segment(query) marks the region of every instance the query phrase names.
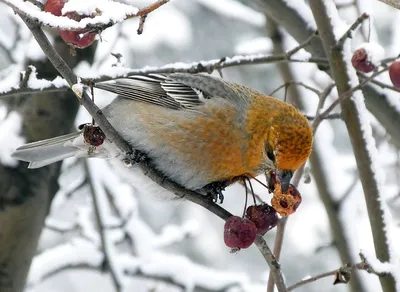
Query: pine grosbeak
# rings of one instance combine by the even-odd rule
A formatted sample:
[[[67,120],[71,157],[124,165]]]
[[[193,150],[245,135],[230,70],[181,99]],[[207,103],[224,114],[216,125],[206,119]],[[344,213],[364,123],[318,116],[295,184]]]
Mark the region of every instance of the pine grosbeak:
[[[282,192],[286,191],[293,172],[305,162],[311,153],[312,143],[312,131],[306,118],[292,106],[275,98],[263,95],[250,88],[207,75],[174,73],[176,74],[153,74],[129,77],[96,84],[95,87],[119,94],[117,98],[102,110],[105,116],[125,140],[134,148],[142,152],[149,158],[153,165],[167,177],[189,189],[196,190],[216,182],[229,182],[243,176],[254,177],[267,171],[274,170],[282,183]],[[30,163],[30,168],[37,168],[71,156],[90,157],[97,156],[108,157],[117,155],[115,151],[111,153],[106,143],[89,151],[89,145],[82,140],[82,131],[42,141],[31,143],[18,148],[13,157]]]

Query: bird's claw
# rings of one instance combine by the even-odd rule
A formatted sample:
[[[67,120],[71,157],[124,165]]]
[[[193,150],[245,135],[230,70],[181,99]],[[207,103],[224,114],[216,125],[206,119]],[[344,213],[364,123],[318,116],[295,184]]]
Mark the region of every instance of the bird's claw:
[[[147,159],[147,155],[144,153],[140,151],[135,149],[133,152],[133,153],[128,154],[126,158],[124,160],[124,164],[127,166],[131,166],[135,164],[140,163],[146,160]]]
[[[204,187],[207,196],[211,198],[213,202],[218,202],[219,200],[220,204],[222,204],[224,200],[224,196],[222,192],[223,191],[224,191],[227,185],[227,183],[225,182],[214,182]]]

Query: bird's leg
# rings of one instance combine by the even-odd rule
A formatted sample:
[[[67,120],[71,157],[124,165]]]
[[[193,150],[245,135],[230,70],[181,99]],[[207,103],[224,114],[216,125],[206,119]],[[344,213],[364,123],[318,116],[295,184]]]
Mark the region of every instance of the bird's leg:
[[[204,192],[205,190],[206,195],[210,197],[214,202],[218,202],[218,199],[222,205],[224,198],[224,194],[223,196],[222,191],[224,191],[226,187],[232,184],[241,179],[242,179],[242,176],[238,176],[231,179],[220,181],[214,182],[207,185],[203,187]]]
[[[148,158],[146,154],[139,150],[134,149],[133,152],[128,154],[124,160],[124,164],[127,166],[130,166],[135,164],[140,163],[144,161]]]
[[[203,189],[208,197],[210,197],[214,202],[218,202],[218,199],[222,205],[224,199],[224,195],[222,193],[229,184],[231,182],[227,181],[218,181],[209,184],[203,187]]]

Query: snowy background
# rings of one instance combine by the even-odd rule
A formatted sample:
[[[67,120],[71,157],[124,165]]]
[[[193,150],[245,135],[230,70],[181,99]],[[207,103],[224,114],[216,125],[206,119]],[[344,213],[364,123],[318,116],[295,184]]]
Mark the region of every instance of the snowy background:
[[[28,278],[26,292],[43,292],[115,291],[115,283],[125,286],[125,291],[145,292],[156,291],[222,291],[266,291],[269,269],[255,245],[234,255],[223,243],[223,221],[197,205],[177,199],[152,183],[139,172],[128,171],[121,165],[95,159],[84,161],[71,159],[65,161],[60,179],[60,188],[52,204]],[[122,65],[130,68],[159,67],[172,63],[179,67],[180,63],[214,59],[241,54],[272,54],[273,42],[267,35],[268,22],[263,14],[234,0],[173,0],[147,17],[143,35],[136,35],[138,20],[127,20],[104,31],[99,42],[93,66],[83,62],[75,68],[76,75],[83,77],[91,77],[107,73],[116,60],[110,53],[122,53]],[[360,261],[358,254],[362,249],[366,254],[374,254],[373,242],[362,189],[346,128],[341,120],[323,121],[317,132],[315,145],[323,161],[323,168],[333,200],[340,203],[336,214],[342,225],[347,243],[355,263]],[[342,267],[324,205],[320,200],[312,172],[309,184],[304,177],[298,187],[304,199],[298,211],[289,218],[280,262],[287,282],[291,285],[306,277]],[[38,59],[45,57],[27,29],[4,4],[0,3],[0,69],[0,92],[16,84],[25,58]],[[382,176],[384,201],[387,208],[388,222],[393,258],[400,258],[400,232],[399,228],[400,200],[400,152],[389,140],[384,129],[372,116],[365,112],[371,120],[372,129],[377,142],[379,166]],[[337,27],[342,33],[364,11],[371,13],[371,41],[381,44],[385,49],[385,57],[392,57],[399,54],[400,26],[400,12],[379,2],[358,0],[356,5],[349,5],[350,1],[338,1],[339,13],[343,20],[344,29]],[[256,89],[266,94],[273,92],[283,82],[274,64],[259,64],[222,69],[224,78]],[[0,104],[0,162],[7,165],[16,165],[8,154],[24,142],[18,134],[19,115],[7,115],[5,105]],[[332,81],[313,64],[289,64],[296,80],[322,90]],[[227,189],[223,207],[237,215],[241,214],[244,202],[244,190],[239,184]],[[333,286],[333,276],[302,287],[295,291],[348,291],[348,285]],[[314,114],[319,98],[313,93],[299,86],[300,97],[306,105],[307,113]],[[364,291],[380,291],[379,278],[360,271]],[[368,20],[352,40],[352,49],[357,48],[368,33]],[[96,91],[96,102],[100,107],[111,101],[112,95]],[[291,36],[282,30],[284,48],[288,50],[298,45]],[[90,121],[90,117],[82,107],[75,122],[76,126]],[[390,98],[400,111],[399,93],[386,91]],[[254,184],[257,193],[267,202],[271,199],[264,189]],[[142,7],[154,1],[127,0],[123,2]],[[273,246],[275,230],[271,230],[265,237],[269,245]],[[105,264],[101,246],[103,241],[110,260]],[[328,98],[328,104],[338,96],[334,90]],[[379,79],[390,84],[388,75],[384,73]],[[17,36],[21,41],[7,54]],[[103,239],[98,231],[98,221],[103,228]],[[285,91],[281,90],[274,95],[282,99]],[[95,215],[96,204],[101,213]],[[97,199],[93,201],[92,187]],[[307,56],[302,50],[298,56]]]

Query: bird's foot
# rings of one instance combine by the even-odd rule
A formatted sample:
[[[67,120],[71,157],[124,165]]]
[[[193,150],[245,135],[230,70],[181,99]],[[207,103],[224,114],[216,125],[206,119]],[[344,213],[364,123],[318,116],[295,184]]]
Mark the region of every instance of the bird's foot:
[[[218,201],[222,204],[224,200],[224,196],[222,192],[223,191],[224,191],[228,184],[228,182],[226,181],[219,181],[221,182],[217,182],[211,183],[205,186],[203,189],[206,193],[207,196],[214,202],[218,202]]]
[[[140,163],[146,160],[147,160],[147,155],[144,153],[140,151],[135,149],[133,152],[133,153],[128,154],[126,158],[123,161],[126,166],[131,166],[135,164]]]

